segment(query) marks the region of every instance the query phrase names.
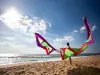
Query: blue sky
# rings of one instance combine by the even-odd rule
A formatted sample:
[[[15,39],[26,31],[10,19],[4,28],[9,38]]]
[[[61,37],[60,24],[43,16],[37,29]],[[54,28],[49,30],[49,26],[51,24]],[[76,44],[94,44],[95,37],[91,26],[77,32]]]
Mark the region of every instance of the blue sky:
[[[99,23],[100,17],[100,4],[99,0],[57,0],[30,0],[32,1],[26,0],[9,0],[11,1],[5,0],[0,0],[0,53],[11,53],[30,54],[34,54],[45,53],[45,51],[38,47],[37,47],[34,34],[35,32],[39,32],[42,36],[46,38],[49,43],[53,46],[58,49],[62,47],[66,47],[66,42],[69,42],[72,48],[73,47],[79,47],[85,42],[86,38],[86,32],[83,26],[84,26],[83,17],[86,16],[89,24],[90,24],[91,28],[92,32],[93,30],[93,34],[95,41],[95,43],[90,45],[86,51],[83,52],[86,53],[96,53],[100,52],[100,43],[99,36],[100,38],[99,32],[100,34],[99,26],[100,28],[100,21]],[[54,53],[56,53],[55,51]]]

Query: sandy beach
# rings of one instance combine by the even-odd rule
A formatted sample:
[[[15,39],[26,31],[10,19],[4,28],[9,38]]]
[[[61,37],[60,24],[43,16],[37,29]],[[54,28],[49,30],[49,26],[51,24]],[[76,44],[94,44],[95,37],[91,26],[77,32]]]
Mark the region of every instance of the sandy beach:
[[[100,55],[96,55],[98,56],[92,56],[77,58],[72,59],[72,64],[71,66],[68,59],[63,61],[54,61],[42,62],[38,62],[32,63],[34,62],[29,62],[17,64],[16,64],[0,65],[0,75],[100,75]]]

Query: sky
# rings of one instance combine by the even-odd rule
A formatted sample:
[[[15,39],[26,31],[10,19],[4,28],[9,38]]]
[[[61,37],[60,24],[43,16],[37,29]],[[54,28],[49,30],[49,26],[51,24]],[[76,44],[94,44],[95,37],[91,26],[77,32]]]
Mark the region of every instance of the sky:
[[[43,36],[51,45],[57,49],[66,47],[66,43],[69,42],[71,47],[74,48],[76,47],[77,48],[81,46],[86,40],[86,31],[84,27],[83,17],[86,16],[89,24],[90,24],[91,30],[92,31],[95,42],[94,43],[89,45],[87,49],[82,53],[100,53],[100,34],[99,36],[100,30],[99,31],[100,23],[100,1],[98,0],[0,0],[0,54],[6,53],[15,54],[45,54],[45,51],[41,48],[40,48],[36,45],[36,41],[34,33],[36,32]],[[52,52],[55,53],[57,52]]]

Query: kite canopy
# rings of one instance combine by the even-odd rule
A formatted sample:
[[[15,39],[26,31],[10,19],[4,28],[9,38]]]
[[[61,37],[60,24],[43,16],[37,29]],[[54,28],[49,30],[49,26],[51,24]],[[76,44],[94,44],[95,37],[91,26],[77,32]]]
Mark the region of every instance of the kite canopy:
[[[47,42],[42,36],[37,33],[35,33],[36,40],[37,46],[41,47],[42,48],[47,52],[45,53],[49,55],[53,50],[57,50]]]
[[[88,23],[87,24],[87,20],[86,17],[83,18],[85,26],[87,33],[87,39],[85,43],[79,48],[74,48],[68,47],[70,48],[60,48],[60,51],[59,51],[61,55],[62,60],[66,59],[72,55],[77,55],[84,51],[84,49],[85,51],[89,44],[90,44],[94,43],[94,39],[92,35],[92,30],[91,32],[90,27]],[[49,55],[51,52],[56,51],[58,52],[57,49],[56,49],[47,42],[42,36],[37,33],[35,33],[36,40],[37,46],[38,46],[44,49],[45,50],[47,55]]]

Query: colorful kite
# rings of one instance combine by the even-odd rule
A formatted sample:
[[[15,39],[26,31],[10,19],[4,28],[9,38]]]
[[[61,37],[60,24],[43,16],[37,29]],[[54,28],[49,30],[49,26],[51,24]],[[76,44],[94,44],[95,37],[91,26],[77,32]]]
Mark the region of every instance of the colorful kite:
[[[66,59],[72,55],[77,55],[84,51],[84,49],[85,51],[89,44],[95,43],[94,42],[94,40],[92,34],[92,30],[91,32],[90,27],[88,23],[87,24],[87,20],[85,16],[84,18],[84,22],[87,33],[87,39],[85,43],[79,48],[70,48],[72,47],[66,48],[60,48],[60,51],[59,49],[61,56],[62,60]],[[37,45],[47,51],[45,52],[49,55],[51,52],[56,51],[58,52],[57,49],[56,49],[47,42],[42,36],[37,33],[35,33],[36,39],[36,41]]]
[[[57,50],[47,42],[42,36],[37,33],[35,33],[36,38],[36,42],[38,46],[44,49],[48,55],[54,50]]]

